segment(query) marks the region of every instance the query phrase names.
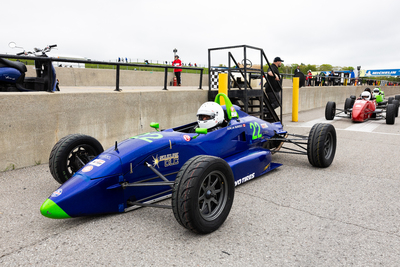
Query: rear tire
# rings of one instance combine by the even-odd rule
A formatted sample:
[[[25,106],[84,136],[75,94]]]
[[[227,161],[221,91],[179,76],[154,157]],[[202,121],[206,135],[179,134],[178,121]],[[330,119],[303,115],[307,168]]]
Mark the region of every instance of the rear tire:
[[[392,104],[392,103],[394,99],[394,97],[389,97],[388,100],[388,104]]]
[[[395,105],[395,117],[398,117],[399,107],[399,100],[393,100],[392,103],[393,104]]]
[[[400,103],[400,95],[395,95],[395,100],[398,100]]]
[[[326,105],[325,114],[325,118],[328,120],[333,120],[335,116],[336,112],[336,103],[332,101],[328,101]]]
[[[104,151],[103,147],[98,140],[90,136],[81,134],[71,134],[62,138],[56,143],[51,152],[49,159],[49,165],[50,171],[54,179],[61,184],[67,181],[72,175],[97,156]]]
[[[388,104],[386,111],[386,124],[393,125],[395,122],[395,108],[396,108],[394,104]]]
[[[235,189],[233,172],[228,164],[222,159],[214,156],[200,155],[189,159],[182,167],[177,175],[174,184],[172,196],[172,206],[175,218],[182,226],[196,233],[203,234],[211,233],[219,228],[227,218],[233,203]]]
[[[334,158],[335,154],[337,141],[336,138],[336,132],[334,126],[330,124],[318,123],[313,126],[310,132],[308,137],[307,154],[310,164],[316,167],[323,168],[330,166]]]

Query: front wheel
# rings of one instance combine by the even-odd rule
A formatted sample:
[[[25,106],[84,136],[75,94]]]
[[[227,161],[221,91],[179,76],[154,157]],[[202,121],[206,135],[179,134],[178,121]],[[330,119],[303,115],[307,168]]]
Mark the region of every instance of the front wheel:
[[[336,112],[336,103],[332,101],[328,101],[326,105],[325,114],[325,118],[328,120],[333,120],[335,116]]]
[[[177,221],[184,227],[196,233],[203,234],[211,233],[219,228],[227,218],[233,203],[234,195],[234,180],[233,173],[229,165],[223,159],[216,157],[204,155],[200,155],[189,159],[182,167],[177,175],[174,184],[172,196],[172,206],[174,215]]]
[[[346,98],[344,106],[344,111],[346,115],[347,113],[348,112],[350,108],[352,108],[354,103],[352,98]]]
[[[79,170],[86,164],[92,160],[98,155],[104,151],[103,147],[98,140],[90,136],[81,134],[71,134],[62,138],[54,145],[49,158],[49,165],[50,171],[54,179],[61,184],[67,181],[73,174]]]
[[[307,154],[310,164],[316,167],[325,168],[331,165],[335,155],[337,141],[336,138],[336,132],[334,126],[330,124],[318,123],[312,127],[308,137]]]

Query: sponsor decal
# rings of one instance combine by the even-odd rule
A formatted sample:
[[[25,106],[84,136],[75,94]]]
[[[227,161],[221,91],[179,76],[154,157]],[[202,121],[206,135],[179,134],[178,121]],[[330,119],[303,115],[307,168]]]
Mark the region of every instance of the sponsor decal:
[[[99,158],[103,158],[109,160],[111,159],[111,156],[107,155],[100,155]]]
[[[157,168],[161,167],[158,165],[163,162],[164,163],[164,167],[167,167],[179,164],[179,152],[175,152],[177,153],[173,153],[159,156],[157,155],[155,158],[153,155],[153,167],[157,166]]]
[[[96,159],[92,161],[88,164],[93,165],[99,167],[103,164],[105,163],[105,161],[100,159]]]
[[[54,191],[51,196],[52,197],[57,197],[61,195],[62,193],[62,189],[57,189],[59,190]]]
[[[227,127],[227,130],[231,130],[239,128],[245,127],[245,124],[242,124],[238,125]]]
[[[264,171],[268,169],[269,169],[270,165],[269,163],[264,169]]]
[[[268,125],[266,123],[262,123],[261,126],[263,129],[266,128],[268,128]]]
[[[251,173],[253,174],[250,174],[242,178],[237,180],[236,182],[235,180],[235,186],[237,186],[241,184],[249,181],[255,178],[255,173]]]
[[[238,116],[236,111],[233,106],[230,107],[231,113],[231,117],[237,117]]]
[[[90,165],[85,167],[82,169],[82,172],[88,172],[92,170],[93,168],[94,167]]]
[[[184,140],[189,141],[191,140],[191,137],[189,135],[185,135],[183,136]]]

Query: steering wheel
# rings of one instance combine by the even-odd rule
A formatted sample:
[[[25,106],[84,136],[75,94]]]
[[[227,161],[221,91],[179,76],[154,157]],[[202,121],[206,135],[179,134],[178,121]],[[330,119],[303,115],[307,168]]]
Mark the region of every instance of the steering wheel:
[[[247,67],[245,68],[251,68],[252,66],[252,62],[248,59],[247,58],[245,62],[244,58],[241,62],[242,65],[245,66]]]

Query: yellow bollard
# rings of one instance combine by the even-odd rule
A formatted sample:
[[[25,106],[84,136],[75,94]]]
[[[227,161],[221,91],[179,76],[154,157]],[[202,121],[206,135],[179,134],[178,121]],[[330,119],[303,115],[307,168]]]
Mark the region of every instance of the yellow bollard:
[[[223,93],[228,96],[228,74],[226,73],[219,73],[218,84],[218,93]],[[221,95],[220,97],[220,105],[225,105],[225,101],[223,97]]]
[[[347,81],[348,81],[346,77],[344,80],[344,86],[347,86]]]
[[[293,79],[293,83],[292,102],[292,120],[293,122],[297,122],[298,120],[298,113],[299,95],[299,77],[294,77]]]

